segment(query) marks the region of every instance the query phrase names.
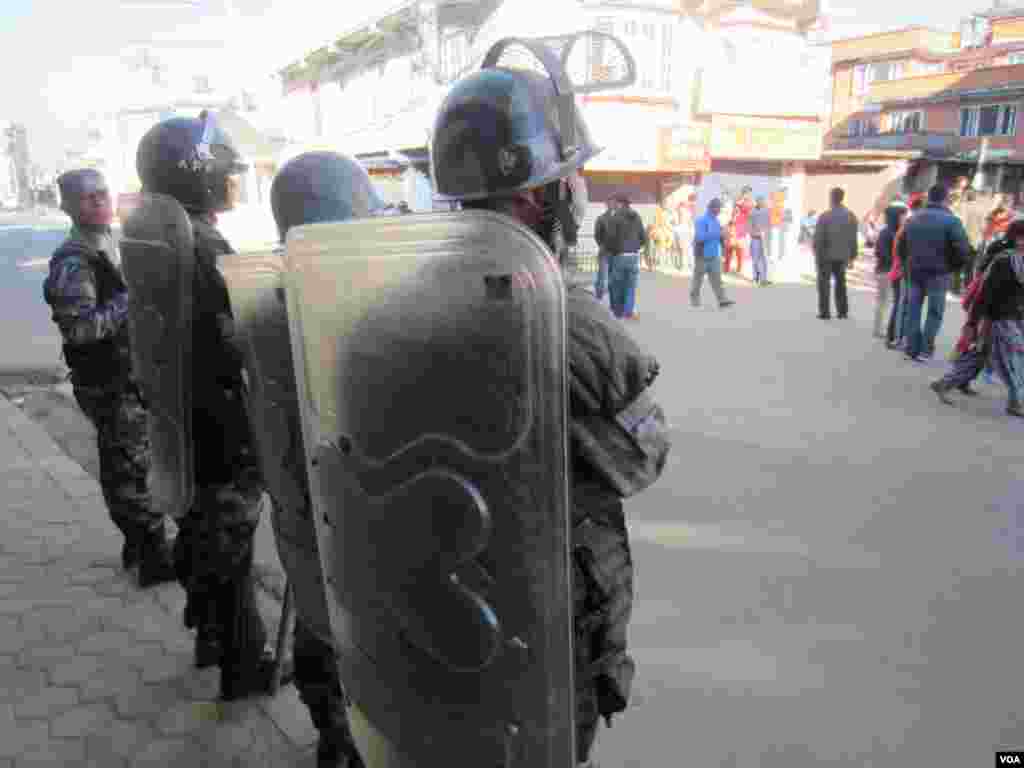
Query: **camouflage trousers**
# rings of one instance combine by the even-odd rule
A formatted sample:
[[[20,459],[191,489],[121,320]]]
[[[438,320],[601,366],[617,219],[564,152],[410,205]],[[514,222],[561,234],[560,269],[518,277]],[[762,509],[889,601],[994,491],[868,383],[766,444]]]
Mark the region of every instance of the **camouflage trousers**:
[[[76,401],[96,429],[100,467],[100,484],[111,518],[128,540],[136,540],[163,526],[163,515],[153,510],[148,485],[148,474],[150,466],[150,445],[148,431],[148,414],[136,391],[132,387],[113,390],[75,385],[74,390]]]
[[[347,734],[346,699],[341,685],[336,655],[331,642],[331,632],[323,574],[321,570],[315,530],[310,507],[299,510],[288,509],[274,502],[271,516],[278,553],[292,589],[296,611],[294,639],[294,679],[300,697],[309,709],[313,723],[318,730],[341,730]]]
[[[253,536],[259,521],[262,489],[257,483],[240,480],[230,483],[198,486],[196,503],[179,523],[179,531],[174,548],[175,572],[187,596],[185,625],[210,632],[218,639],[221,649],[222,690],[226,679],[239,680],[257,665],[266,643],[266,631],[258,612],[252,568],[253,560]]]
[[[610,726],[612,717],[626,710],[635,671],[634,661],[627,652],[627,630],[634,598],[632,557],[620,498],[592,510],[575,524],[572,533],[572,563],[573,609],[576,662],[575,683],[577,758],[582,764],[588,761],[595,741],[599,722],[602,716]]]

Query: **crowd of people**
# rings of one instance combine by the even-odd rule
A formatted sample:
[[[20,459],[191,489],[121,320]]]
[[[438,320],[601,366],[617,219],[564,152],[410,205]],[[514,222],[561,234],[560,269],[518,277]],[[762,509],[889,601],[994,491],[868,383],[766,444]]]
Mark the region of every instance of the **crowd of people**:
[[[675,268],[693,274],[691,304],[699,307],[701,288],[706,276],[721,307],[726,308],[735,303],[726,296],[722,280],[723,273],[741,274],[749,253],[754,285],[769,286],[770,234],[777,224],[764,196],[754,197],[750,187],[745,187],[732,204],[716,196],[701,215],[696,211],[696,194],[690,194],[686,200],[673,207],[666,204],[656,209],[655,221],[646,227],[630,204],[628,196],[619,194],[606,201],[606,210],[595,222],[594,237],[598,247],[598,261],[594,292],[599,300],[608,295],[611,307],[617,317],[636,319],[636,286],[641,262],[653,270],[661,254],[672,253]]]
[[[1021,399],[1024,394],[1024,257],[1017,249],[1017,239],[1024,234],[1024,219],[1017,218],[1007,197],[998,195],[986,212],[983,202],[961,177],[951,191],[939,183],[930,188],[926,197],[914,196],[907,202],[897,198],[884,209],[884,225],[878,230],[875,243],[876,303],[873,331],[891,350],[901,351],[909,361],[922,362],[935,358],[937,337],[942,328],[949,291],[960,294],[967,316],[959,341],[950,356],[954,364],[949,372],[930,386],[943,402],[949,403],[952,390],[973,396],[972,382],[986,370],[997,373],[1008,388],[1007,414],[1024,417]]]
[[[950,355],[954,368],[931,387],[947,403],[952,389],[973,396],[972,382],[983,373],[999,375],[1009,390],[1007,413],[1016,416],[1024,415],[1020,398],[1024,397],[1024,258],[1016,249],[1017,238],[1024,236],[1024,217],[1017,217],[1010,195],[984,195],[971,189],[963,176],[950,187],[937,183],[926,193],[894,198],[877,216],[870,212],[861,222],[845,204],[843,189],[832,189],[829,211],[809,211],[801,222],[800,240],[811,244],[816,264],[819,320],[832,318],[847,319],[849,310],[846,274],[857,258],[862,244],[874,249],[876,290],[873,335],[918,364],[934,359],[950,293],[960,296],[968,315],[960,340]],[[699,308],[705,277],[722,309],[733,305],[724,288],[722,273],[741,273],[749,255],[755,286],[769,285],[769,233],[775,223],[763,197],[754,198],[748,186],[731,205],[715,197],[701,216],[694,211],[695,194],[669,214],[660,207],[658,220],[645,232],[639,217],[622,195],[610,200],[594,231],[599,248],[599,266],[595,292],[599,300],[608,292],[615,315],[629,319],[637,317],[635,306],[640,257],[635,251],[667,247],[657,237],[669,225],[669,246],[679,258],[676,266],[691,272],[690,302]]]

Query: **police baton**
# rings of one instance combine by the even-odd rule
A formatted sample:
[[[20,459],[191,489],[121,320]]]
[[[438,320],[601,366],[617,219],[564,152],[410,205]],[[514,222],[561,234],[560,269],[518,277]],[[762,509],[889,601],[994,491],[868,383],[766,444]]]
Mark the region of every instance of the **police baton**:
[[[275,695],[280,686],[287,638],[294,628],[294,610],[292,586],[289,579],[285,585],[281,616],[279,624],[270,687],[270,695]]]

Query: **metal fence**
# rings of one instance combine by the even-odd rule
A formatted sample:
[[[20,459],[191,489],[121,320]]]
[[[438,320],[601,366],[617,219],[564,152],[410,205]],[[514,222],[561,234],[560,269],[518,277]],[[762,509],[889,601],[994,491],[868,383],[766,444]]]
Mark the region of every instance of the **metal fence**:
[[[650,245],[641,256],[641,268],[653,271],[658,270],[666,270],[683,271],[686,267],[685,252],[675,247],[665,250],[659,250]],[[581,241],[576,247],[569,249],[568,258],[570,265],[577,271],[587,273],[596,273],[598,262],[598,251],[596,245],[586,243]]]

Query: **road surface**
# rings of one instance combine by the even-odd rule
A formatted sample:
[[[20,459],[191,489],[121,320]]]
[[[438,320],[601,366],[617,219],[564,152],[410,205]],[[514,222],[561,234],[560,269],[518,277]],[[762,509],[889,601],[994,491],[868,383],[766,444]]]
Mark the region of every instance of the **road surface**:
[[[42,297],[42,285],[46,275],[46,261],[66,235],[68,226],[55,217],[43,218],[26,214],[0,214],[0,330],[0,372],[57,368],[60,360],[60,339]]]
[[[637,570],[637,600],[630,638],[639,667],[632,708],[600,740],[601,765],[637,768],[799,768],[822,765],[866,768],[986,766],[998,744],[1024,745],[1024,673],[1020,664],[1021,580],[1016,515],[1024,516],[1024,474],[1021,461],[1024,421],[1009,421],[1002,386],[982,386],[982,397],[945,407],[926,388],[945,366],[911,364],[870,337],[872,293],[853,291],[851,320],[818,321],[813,289],[796,285],[731,289],[738,306],[726,311],[688,308],[685,280],[645,276],[640,293],[641,318],[630,327],[663,362],[656,391],[672,421],[675,446],[663,480],[627,504]],[[960,307],[950,303],[940,351],[949,350],[961,318]]]

